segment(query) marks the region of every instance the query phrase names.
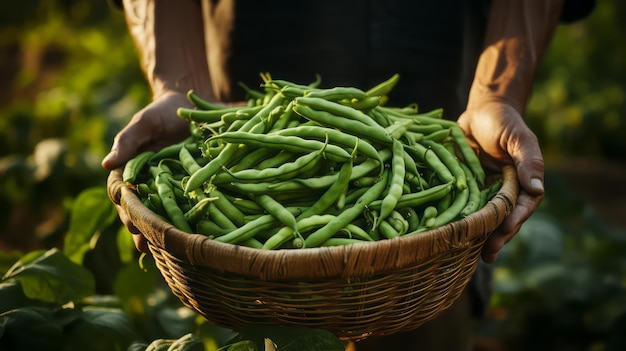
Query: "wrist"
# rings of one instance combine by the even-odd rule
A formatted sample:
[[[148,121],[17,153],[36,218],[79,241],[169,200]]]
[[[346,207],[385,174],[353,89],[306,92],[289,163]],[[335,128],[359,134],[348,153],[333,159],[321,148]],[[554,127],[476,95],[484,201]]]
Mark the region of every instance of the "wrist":
[[[181,71],[180,78],[160,79],[159,77],[155,77],[150,83],[153,101],[169,95],[179,94],[185,97],[189,91],[192,90],[198,95],[209,100],[213,100],[209,82],[200,82],[185,78]]]

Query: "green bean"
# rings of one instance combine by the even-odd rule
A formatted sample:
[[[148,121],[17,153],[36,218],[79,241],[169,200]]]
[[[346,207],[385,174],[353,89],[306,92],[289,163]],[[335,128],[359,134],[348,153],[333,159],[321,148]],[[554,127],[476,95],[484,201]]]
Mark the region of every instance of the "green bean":
[[[454,139],[459,150],[464,159],[465,163],[469,168],[476,179],[480,186],[483,186],[485,181],[485,173],[481,163],[477,155],[471,147],[463,131],[457,126],[455,126],[450,128],[451,135]]]
[[[160,214],[166,214],[165,210],[163,207],[162,201],[157,193],[151,193],[147,195],[147,199],[148,203],[153,211]]]
[[[295,159],[297,154],[284,150],[280,150],[269,148],[260,148],[265,149],[273,151],[275,154],[272,156],[260,161],[255,167],[248,167],[253,168],[260,170],[277,167],[287,162],[291,162]]]
[[[388,217],[384,219],[387,222],[392,225],[392,227],[400,234],[398,235],[403,235],[407,233],[409,229],[409,224],[408,222],[398,211],[394,210]]]
[[[174,225],[176,227],[182,231],[192,233],[192,230],[185,218],[184,213],[177,203],[175,198],[173,186],[169,180],[172,174],[169,168],[165,164],[161,164],[157,167],[150,167],[150,171],[154,178],[157,191],[163,205],[163,208],[167,215]]]
[[[228,229],[233,230],[237,228],[237,225],[224,213],[223,213],[213,200],[208,205],[208,218],[215,223],[224,229]]]
[[[322,99],[326,101],[339,101],[345,99],[356,99],[358,100],[367,98],[368,96],[365,92],[360,89],[353,87],[333,87],[333,88],[318,90],[314,90],[306,93],[305,96],[308,98],[317,98]]]
[[[409,153],[404,150],[404,144],[402,153],[404,160],[405,168],[406,170],[405,175],[406,177],[406,173],[414,174],[419,174],[415,160]]]
[[[368,187],[360,187],[351,190],[346,194],[345,201],[346,205],[354,204],[368,189]],[[376,179],[381,179],[378,177],[376,177]]]
[[[267,158],[273,156],[277,154],[277,150],[273,149],[265,148],[256,148],[245,155],[235,164],[229,169],[232,172],[236,172],[240,170],[246,169],[253,168],[262,161]]]
[[[377,149],[365,140],[362,140],[355,136],[335,129],[318,126],[297,126],[299,127],[284,129],[276,132],[277,135],[292,136],[299,136],[303,138],[313,138],[319,140],[323,140],[328,139],[328,142],[332,144],[338,144],[347,147],[355,147],[359,152],[368,157],[378,160],[382,166],[383,162]]]
[[[384,128],[385,128],[392,124],[392,121],[388,118],[386,114],[382,113],[380,110],[375,107],[367,112],[369,116],[373,119],[380,125]],[[379,104],[380,106],[380,101]]]
[[[302,105],[296,103],[293,108],[296,113],[305,118],[313,121],[325,126],[331,127],[367,140],[373,141],[388,145],[392,143],[393,139],[385,129],[378,124],[374,127],[352,119],[340,117],[325,111],[315,110],[308,106]]]
[[[144,151],[128,161],[125,165],[122,172],[122,179],[125,184],[130,185],[135,183],[138,175],[140,175],[143,169],[153,157],[155,153],[152,151]]]
[[[150,185],[147,184],[149,183],[140,183],[135,187],[135,191],[138,193],[139,197],[143,198],[147,197],[151,192],[152,194],[152,189]],[[153,183],[153,179],[149,179],[148,181],[152,181]]]
[[[280,247],[294,237],[298,237],[293,227],[285,226],[265,241],[263,248],[266,249],[275,249]],[[299,233],[304,233],[324,225],[336,217],[329,215],[311,215],[298,220],[297,227]]]
[[[292,162],[284,163],[278,167],[274,168],[256,169],[247,169],[235,172],[231,172],[227,170],[229,177],[226,177],[226,181],[234,180],[241,182],[254,181],[252,182],[263,181],[273,181],[290,179],[298,175],[315,166],[316,162],[323,156],[324,149],[321,150],[302,155]],[[221,175],[217,175],[213,182],[216,183],[223,181],[222,179],[216,179]]]
[[[232,204],[239,209],[239,211],[243,213],[248,215],[253,214],[259,214],[263,212],[263,208],[261,207],[255,202],[251,200],[247,199],[237,198],[235,198],[231,200]]]
[[[452,190],[444,196],[437,201],[436,206],[437,210],[441,212],[450,207],[451,204],[455,194]]]
[[[275,122],[272,126],[268,132],[269,133],[281,130],[286,128],[292,120],[293,112],[293,100],[291,100],[284,109],[283,111]]]
[[[329,238],[335,233],[346,225],[351,222],[361,214],[369,204],[380,196],[386,186],[389,171],[384,171],[380,181],[371,187],[357,200],[353,206],[347,208],[339,214],[335,220],[329,223],[307,236],[305,240],[305,247],[313,247],[318,246]]]
[[[355,244],[363,243],[368,242],[360,239],[348,238],[341,238],[333,237],[335,238],[330,238],[325,241],[320,245],[324,247],[337,246],[344,246],[352,244]]]
[[[386,195],[382,198],[380,209],[379,220],[385,219],[389,215],[390,215],[395,208],[397,203],[403,192],[403,187],[405,176],[404,147],[402,143],[395,139],[392,148],[392,173],[390,179],[389,188]]]
[[[465,173],[461,167],[459,161],[454,154],[450,153],[444,146],[435,142],[428,140],[424,140],[423,144],[434,152],[450,171],[456,179],[456,184],[457,188],[461,190],[467,188],[467,181]]]
[[[469,215],[473,213],[478,210],[480,203],[480,191],[478,183],[471,171],[467,165],[461,162],[460,166],[462,167],[466,174],[469,192],[468,196],[468,200],[466,205],[461,211],[460,215],[464,217]]]
[[[222,192],[215,188],[209,192],[209,196],[214,199],[215,206],[238,227],[244,224],[244,213],[227,198]]]
[[[494,196],[495,196],[500,189],[504,181],[500,178],[486,188],[482,189],[481,191],[481,195],[479,208],[480,208],[484,207],[489,200]]]
[[[431,134],[435,132],[440,131],[446,129],[440,124],[417,124],[413,123],[408,129],[409,132],[425,135]]]
[[[309,85],[304,85],[292,82],[285,80],[274,79],[270,79],[265,82],[265,86],[275,87],[276,89],[281,90],[284,88],[288,87],[290,88],[294,88],[307,92],[316,90],[315,86]]]
[[[232,156],[234,156],[239,148],[238,144],[229,143],[217,156],[204,166],[192,174],[188,180],[185,187],[185,192],[187,193],[198,188],[212,177],[216,172],[220,170],[222,166],[228,162]]]
[[[385,128],[386,129],[388,134],[394,139],[400,139],[405,133],[413,122],[412,120],[409,120],[405,121],[397,121]]]
[[[349,238],[356,238],[360,240],[367,241],[374,241],[374,239],[363,229],[359,226],[355,224],[351,223],[349,223],[336,234],[344,234]]]
[[[457,123],[454,121],[443,119],[439,117],[433,117],[426,115],[414,115],[416,116],[412,116],[413,120],[418,124],[428,125],[433,124],[438,124],[442,126],[444,128],[448,128],[452,127],[457,126]]]
[[[442,161],[436,153],[430,149],[419,143],[414,144],[416,145],[405,146],[405,150],[410,153],[415,157],[420,159],[426,163],[435,173],[442,182],[446,183],[451,182],[455,182],[456,180],[455,176],[452,173]]]
[[[299,97],[305,96],[309,90],[307,90],[295,87],[290,86],[286,86],[280,89],[279,89],[278,93],[288,99],[292,100]]]
[[[238,84],[241,88],[245,89],[244,90],[248,95],[248,97],[256,99],[261,99],[265,98],[265,94],[262,94],[264,93],[252,89],[244,83],[242,82],[238,82]]]
[[[404,115],[414,115],[418,114],[419,108],[418,104],[416,103],[412,103],[408,105],[403,107],[399,107],[385,106],[385,109],[388,110]]]
[[[422,218],[420,224],[420,228],[422,228],[418,230],[424,231],[423,230],[434,227],[436,223],[436,218],[439,212],[439,210],[434,206],[427,206],[424,210]]]
[[[251,198],[268,212],[268,213],[272,215],[283,224],[286,226],[293,228],[295,233],[298,233],[297,221],[293,214],[284,207],[281,203],[277,201],[272,197],[268,195],[262,194],[256,195]]]
[[[418,214],[417,213],[414,208],[410,207],[406,207],[408,208],[400,209],[400,210],[404,212],[403,217],[407,219],[408,225],[408,233],[412,232],[418,229],[420,223],[420,219]]]
[[[381,96],[370,96],[365,98],[357,99],[356,98],[350,99],[339,100],[338,103],[363,112],[369,111],[381,104]],[[377,123],[379,122],[370,115]]]
[[[197,233],[212,237],[224,235],[232,231],[232,229],[226,229],[221,227],[214,222],[210,220],[206,219],[201,219],[196,225],[196,229]]]
[[[188,137],[181,141],[167,146],[161,149],[154,154],[152,160],[160,160],[166,158],[171,158],[178,157],[181,147],[185,146],[186,144],[195,143],[192,137]]]
[[[176,112],[179,117],[191,122],[191,121],[199,123],[213,123],[223,121],[224,115],[230,113],[246,113],[250,115],[253,115],[261,110],[262,106],[256,106],[254,107],[224,107],[220,109],[210,110],[201,110],[182,107],[179,107]]]
[[[380,131],[384,129],[373,119],[368,115],[362,112],[336,102],[331,101],[320,98],[311,97],[307,96],[294,99],[294,106],[302,105],[307,106],[317,111],[324,111],[332,114],[336,116],[347,118],[351,120],[357,121]]]
[[[451,136],[451,128],[444,128],[425,135],[424,134],[424,139],[433,141],[438,143],[442,143],[443,142]]]
[[[467,203],[469,196],[469,189],[467,187],[461,190],[457,190],[457,192],[450,207],[444,211],[438,214],[436,218],[435,227],[439,227],[444,225],[454,220],[459,217],[460,213]]]
[[[307,233],[319,228],[336,219],[337,216],[330,214],[321,215],[299,216],[298,224],[298,228],[301,233]],[[265,241],[263,248],[266,249],[275,249],[280,247],[294,237],[293,229],[288,227],[283,227],[269,238]],[[373,239],[362,229],[352,224],[348,224],[339,231],[346,231],[351,237],[353,236],[358,238],[363,241],[373,241]]]
[[[398,209],[408,207],[416,207],[442,198],[451,191],[453,186],[452,183],[443,183],[418,192],[407,194],[403,194],[398,200],[395,208]],[[376,200],[371,202],[368,208],[375,210],[380,210],[382,205],[382,200]]]
[[[189,101],[190,102],[197,108],[203,110],[212,110],[221,109],[225,107],[224,105],[213,103],[206,100],[198,96],[193,90],[189,90],[186,95]]]
[[[341,195],[348,184],[352,173],[353,165],[352,160],[347,160],[342,166],[339,171],[336,181],[325,191],[323,195],[297,218],[297,220],[313,215],[316,215],[323,212],[335,203]]]
[[[380,234],[381,234],[387,239],[392,239],[401,235],[386,219],[381,219],[379,218],[377,223],[377,228]]]
[[[429,185],[422,176],[421,176],[419,171],[416,173],[412,173],[412,171],[408,170],[405,173],[405,182],[409,184],[412,192],[416,191],[420,191],[426,189],[430,187]]]
[[[275,218],[273,214],[267,214],[258,217],[248,222],[242,226],[222,236],[214,238],[217,241],[231,243],[236,243],[253,237],[260,232],[278,224],[280,221]],[[301,211],[301,208],[297,208],[289,207],[291,208],[284,208],[293,215],[295,215]]]
[[[389,93],[397,83],[400,77],[399,74],[394,74],[393,76],[386,80],[378,84],[366,91],[366,94],[370,96],[381,96],[389,94]]]
[[[261,242],[253,237],[252,237],[239,242],[240,245],[256,249],[262,249],[263,245]]]
[[[196,161],[196,160],[186,147],[181,147],[179,153],[179,159],[183,168],[184,168],[186,172],[190,175],[201,169],[201,167]]]
[[[292,152],[301,153],[315,151],[324,148],[324,156],[339,161],[344,161],[350,158],[350,154],[345,150],[338,146],[330,144],[325,146],[324,142],[292,136],[284,136],[273,134],[260,134],[254,135],[244,132],[228,132],[212,137],[215,139],[220,139],[230,143],[236,144],[238,143],[255,147],[264,147],[287,150]]]
[[[191,209],[184,213],[185,219],[191,226],[195,224],[202,219],[208,214],[209,210],[209,203],[215,200],[215,198],[211,198],[207,197],[199,201],[191,207]]]
[[[252,116],[248,113],[240,111],[242,110],[238,110],[236,111],[232,111],[223,113],[221,116],[220,120],[223,126],[228,126],[232,125],[232,123],[239,121],[246,121]]]
[[[274,126],[276,121],[280,119],[280,117],[284,112],[285,106],[281,105],[279,105],[272,109],[264,120],[265,126],[263,133],[268,133]]]

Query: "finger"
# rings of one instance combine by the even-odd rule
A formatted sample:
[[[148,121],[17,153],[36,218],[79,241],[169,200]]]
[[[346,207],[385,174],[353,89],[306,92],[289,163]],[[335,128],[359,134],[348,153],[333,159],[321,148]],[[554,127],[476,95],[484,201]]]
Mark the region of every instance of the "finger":
[[[521,228],[521,224],[511,232],[506,234],[501,232],[497,231],[492,234],[487,241],[484,246],[481,254],[483,261],[487,263],[491,263],[495,262],[501,250],[515,235],[519,230]]]
[[[504,245],[510,241],[519,231],[524,222],[534,213],[540,202],[543,195],[540,195],[538,200],[537,196],[531,195],[524,191],[521,191],[518,196],[516,204],[511,213],[496,230],[492,234],[485,244],[483,250],[483,260],[489,263],[493,262]]]
[[[136,155],[141,147],[149,142],[151,135],[145,131],[151,129],[144,127],[142,128],[140,123],[137,123],[132,121],[116,135],[110,152],[106,155],[102,161],[103,168],[110,170],[120,167],[135,155]],[[140,119],[140,117],[134,118],[132,119],[135,121]]]
[[[116,209],[118,213],[118,216],[123,225],[127,228],[129,232],[133,234],[137,234],[141,233],[140,230],[135,227],[126,213],[121,206],[117,205],[116,204]]]
[[[139,229],[133,225],[129,218],[121,206],[116,205],[116,210],[118,211],[118,215],[121,221],[132,235],[133,241],[137,250],[141,252],[145,252],[145,253],[149,252],[147,241]]]
[[[519,132],[517,137],[509,138],[511,145],[508,145],[509,152],[515,164],[518,180],[522,189],[530,194],[537,196],[538,200],[544,193],[544,163],[541,150],[537,139],[534,133],[527,128],[523,128],[525,129]]]
[[[149,253],[149,249],[148,247],[146,238],[141,234],[133,234],[133,239],[136,249],[140,252],[145,253]]]

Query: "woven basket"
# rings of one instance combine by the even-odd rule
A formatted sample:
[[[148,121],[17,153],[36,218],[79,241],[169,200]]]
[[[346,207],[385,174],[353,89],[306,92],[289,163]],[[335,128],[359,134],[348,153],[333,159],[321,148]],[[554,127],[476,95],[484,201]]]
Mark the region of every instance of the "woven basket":
[[[112,171],[108,180],[109,196],[113,202],[122,206],[133,223],[145,236],[158,268],[173,292],[184,304],[198,312],[211,323],[236,330],[248,324],[270,324],[299,325],[330,330],[342,339],[355,341],[373,335],[384,335],[414,329],[438,315],[457,299],[475,271],[485,240],[510,212],[516,201],[519,187],[513,167],[505,167],[502,171],[503,186],[496,196],[481,210],[460,220],[430,231],[388,240],[345,246],[284,250],[263,250],[217,242],[202,235],[185,233],[160,219],[143,205],[134,192],[126,187],[121,180],[121,170]]]

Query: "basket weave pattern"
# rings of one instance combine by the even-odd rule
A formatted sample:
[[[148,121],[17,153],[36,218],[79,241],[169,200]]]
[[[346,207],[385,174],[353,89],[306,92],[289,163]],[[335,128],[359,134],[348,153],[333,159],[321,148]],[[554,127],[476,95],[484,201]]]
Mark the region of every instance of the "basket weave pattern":
[[[161,273],[174,294],[185,304],[214,324],[235,329],[248,324],[294,324],[330,330],[343,339],[358,340],[373,335],[385,335],[417,328],[450,306],[459,296],[474,272],[485,240],[510,212],[517,198],[518,186],[513,167],[505,167],[502,172],[503,186],[495,197],[481,210],[456,222],[419,234],[375,242],[344,246],[286,250],[261,250],[217,242],[201,235],[185,233],[164,222],[142,205],[136,195],[122,183],[120,170],[113,171],[109,176],[108,185],[109,194],[113,202],[122,206],[135,226],[146,236],[150,250]]]

